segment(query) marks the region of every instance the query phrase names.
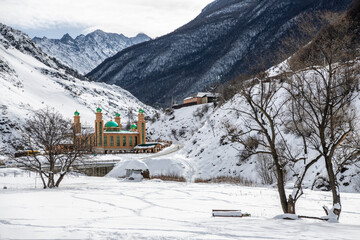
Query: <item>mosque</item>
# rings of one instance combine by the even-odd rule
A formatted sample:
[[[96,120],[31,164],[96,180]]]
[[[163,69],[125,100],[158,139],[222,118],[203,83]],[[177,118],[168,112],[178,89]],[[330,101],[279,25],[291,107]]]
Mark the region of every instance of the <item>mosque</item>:
[[[85,144],[88,149],[96,153],[115,153],[126,152],[136,150],[139,152],[156,152],[159,150],[157,144],[153,143],[146,143],[146,124],[143,110],[139,109],[137,124],[131,125],[131,128],[128,132],[122,129],[120,114],[116,113],[114,117],[114,121],[110,120],[104,124],[102,113],[102,110],[99,106],[96,110],[95,129],[94,133],[87,134],[86,136],[82,135],[80,118],[80,114],[77,110],[74,114],[74,124],[73,122],[74,140],[75,145],[81,141]]]

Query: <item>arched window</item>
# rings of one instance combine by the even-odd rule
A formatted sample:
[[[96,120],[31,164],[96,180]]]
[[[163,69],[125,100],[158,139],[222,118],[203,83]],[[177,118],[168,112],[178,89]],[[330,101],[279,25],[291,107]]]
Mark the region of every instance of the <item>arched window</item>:
[[[95,126],[95,146],[97,146],[97,139],[98,131],[98,127],[96,123]]]
[[[102,146],[102,122],[99,122],[99,145]]]
[[[142,138],[142,143],[145,144],[145,128],[144,123],[141,124]]]

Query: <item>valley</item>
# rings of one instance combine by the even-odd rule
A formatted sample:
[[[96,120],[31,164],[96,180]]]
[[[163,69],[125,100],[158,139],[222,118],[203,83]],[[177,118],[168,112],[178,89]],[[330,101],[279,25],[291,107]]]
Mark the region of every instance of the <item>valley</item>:
[[[120,33],[110,33],[91,26],[78,24],[86,34],[74,36],[64,32],[61,38],[33,37],[11,26],[0,23],[0,204],[0,238],[9,239],[230,239],[354,239],[359,235],[360,150],[360,0],[285,1],[273,0],[216,0],[209,4],[192,20],[169,33],[152,39],[142,32],[130,38]],[[243,213],[236,217],[211,217],[213,209]],[[160,2],[148,3],[148,9],[160,8]],[[133,31],[143,19],[129,24]],[[112,3],[118,7],[139,2]],[[91,11],[93,2],[88,2],[84,11]],[[184,3],[173,3],[174,8],[183,7]]]

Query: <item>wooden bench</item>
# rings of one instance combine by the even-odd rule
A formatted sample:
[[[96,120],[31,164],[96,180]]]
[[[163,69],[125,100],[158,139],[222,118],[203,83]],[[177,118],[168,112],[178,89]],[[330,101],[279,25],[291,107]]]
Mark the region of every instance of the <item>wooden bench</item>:
[[[215,217],[247,217],[252,216],[248,213],[242,213],[241,210],[221,210],[213,209],[212,212],[212,216]]]

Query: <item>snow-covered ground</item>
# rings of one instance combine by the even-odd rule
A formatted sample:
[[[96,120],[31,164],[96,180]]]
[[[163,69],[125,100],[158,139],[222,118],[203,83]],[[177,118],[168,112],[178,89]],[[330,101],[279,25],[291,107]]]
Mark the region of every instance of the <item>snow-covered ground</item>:
[[[281,213],[277,193],[274,189],[266,188],[253,188],[222,184],[206,184],[163,182],[159,180],[155,180],[139,182],[128,182],[115,178],[102,178],[78,176],[71,176],[66,178],[59,189],[47,190],[40,189],[40,180],[33,174],[11,169],[1,169],[0,174],[0,239],[338,239],[358,239],[360,232],[360,194],[346,193],[342,195],[343,212],[339,224],[333,224],[316,220],[303,219],[294,221],[275,219],[276,215]],[[331,196],[329,192],[305,191],[304,195],[297,204],[298,214],[314,216],[323,216],[322,205],[331,205]],[[251,213],[251,217],[237,218],[215,218],[211,216],[212,209],[240,209],[245,212]]]

